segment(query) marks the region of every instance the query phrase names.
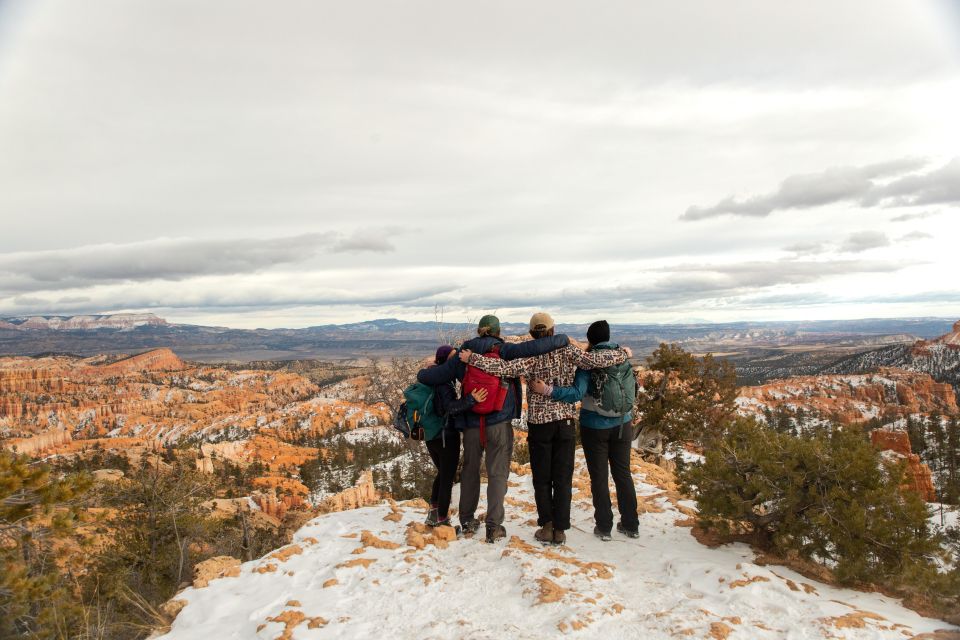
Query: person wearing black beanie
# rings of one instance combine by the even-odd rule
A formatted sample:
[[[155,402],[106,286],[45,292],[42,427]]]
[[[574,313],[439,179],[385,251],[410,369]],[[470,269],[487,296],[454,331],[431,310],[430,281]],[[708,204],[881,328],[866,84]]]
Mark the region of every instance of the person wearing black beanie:
[[[617,494],[620,521],[617,525],[617,531],[630,538],[639,538],[636,490],[630,470],[630,454],[633,437],[632,416],[638,385],[631,364],[627,363],[594,370],[577,369],[572,387],[552,386],[540,380],[533,381],[528,387],[531,391],[548,396],[556,401],[570,403],[581,402],[580,429],[582,445],[590,477],[595,517],[595,535],[603,541],[611,540],[613,516],[607,478],[612,473]],[[618,345],[610,342],[610,327],[607,321],[601,319],[591,324],[586,332],[590,351],[617,349]]]
[[[610,328],[609,323],[605,320],[600,320],[591,324],[587,331],[587,338],[590,346],[593,346],[610,341]]]

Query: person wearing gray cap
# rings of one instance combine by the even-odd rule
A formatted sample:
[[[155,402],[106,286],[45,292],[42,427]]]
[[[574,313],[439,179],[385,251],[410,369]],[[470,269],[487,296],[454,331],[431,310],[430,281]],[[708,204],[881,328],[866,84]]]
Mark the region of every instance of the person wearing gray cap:
[[[565,531],[570,528],[570,509],[575,449],[575,426],[576,410],[574,405],[556,401],[546,395],[528,394],[528,440],[539,527],[534,537],[543,544],[563,544],[566,540]],[[573,345],[532,357],[508,361],[487,357],[465,350],[461,350],[460,359],[495,376],[508,377],[526,376],[528,380],[540,379],[559,387],[572,386],[576,369],[601,368],[619,364],[627,360],[632,354],[628,348],[585,352]],[[538,312],[530,319],[530,335],[537,340],[553,336],[555,328],[554,320],[548,313]]]

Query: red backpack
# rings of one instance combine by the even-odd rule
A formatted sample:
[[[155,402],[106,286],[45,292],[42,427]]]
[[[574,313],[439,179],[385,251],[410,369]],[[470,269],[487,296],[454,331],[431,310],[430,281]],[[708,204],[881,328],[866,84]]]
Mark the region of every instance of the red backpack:
[[[476,389],[484,389],[488,392],[486,399],[482,402],[476,404],[471,408],[472,413],[480,414],[480,440],[483,447],[486,443],[485,429],[486,423],[486,415],[501,411],[504,405],[509,387],[507,381],[471,365],[467,365],[466,372],[462,381],[462,392],[464,396],[471,393]],[[499,359],[500,346],[496,344],[490,352],[481,355],[486,357]]]

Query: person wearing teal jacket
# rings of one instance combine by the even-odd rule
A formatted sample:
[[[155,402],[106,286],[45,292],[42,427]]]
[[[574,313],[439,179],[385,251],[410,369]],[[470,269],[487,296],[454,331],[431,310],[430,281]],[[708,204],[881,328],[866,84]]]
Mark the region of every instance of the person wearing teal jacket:
[[[634,436],[632,424],[633,414],[631,410],[621,415],[602,415],[597,399],[591,393],[591,376],[597,373],[589,370],[578,369],[571,387],[556,387],[537,380],[530,384],[532,392],[550,396],[555,401],[570,403],[581,402],[580,421],[581,439],[591,481],[595,522],[594,534],[603,541],[611,540],[613,516],[608,483],[608,467],[613,476],[621,519],[617,526],[619,532],[632,538],[639,537],[639,524],[636,491],[630,469],[631,444]],[[609,324],[602,320],[591,324],[587,333],[590,350],[615,349],[619,346],[610,342]]]

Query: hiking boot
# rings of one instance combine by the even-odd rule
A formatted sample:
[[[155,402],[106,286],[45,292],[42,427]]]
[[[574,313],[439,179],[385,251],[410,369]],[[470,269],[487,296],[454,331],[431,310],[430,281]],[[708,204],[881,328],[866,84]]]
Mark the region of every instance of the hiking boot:
[[[501,525],[494,525],[488,524],[486,527],[486,542],[491,543],[506,537],[506,529]]]
[[[479,528],[481,522],[475,518],[471,518],[461,519],[461,529],[464,536],[470,536],[474,535]]]
[[[553,545],[561,545],[565,544],[566,540],[566,533],[562,530],[554,529],[553,534]]]
[[[439,512],[437,507],[431,507],[425,520],[424,524],[429,527],[435,527],[439,525],[440,521]]]
[[[594,535],[602,541],[607,542],[612,540],[611,532],[608,530],[604,530],[599,527],[594,527]]]
[[[627,529],[622,523],[618,522],[616,527],[618,532],[631,538],[639,538],[639,533],[638,529]]]
[[[552,522],[547,522],[539,529],[534,534],[535,539],[543,544],[553,544],[554,531]]]

